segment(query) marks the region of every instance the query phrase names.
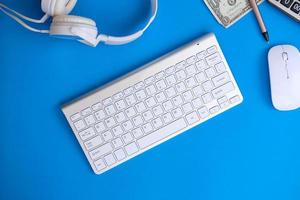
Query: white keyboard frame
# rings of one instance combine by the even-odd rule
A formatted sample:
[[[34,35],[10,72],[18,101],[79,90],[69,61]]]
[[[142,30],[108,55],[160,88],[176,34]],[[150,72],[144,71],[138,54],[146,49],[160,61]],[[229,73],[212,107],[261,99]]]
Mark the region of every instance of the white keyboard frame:
[[[96,174],[100,174],[154,147],[172,138],[181,133],[186,131],[199,124],[239,104],[243,101],[243,97],[234,78],[220,47],[213,33],[210,33],[166,55],[146,65],[123,77],[89,93],[68,104],[63,105],[62,110],[72,129],[92,168]],[[235,89],[227,94],[230,96],[235,96],[237,95],[241,98],[227,107],[222,109],[216,113],[210,115],[206,118],[201,120],[197,123],[190,125],[183,129],[145,148],[140,150],[135,154],[128,156],[123,161],[117,161],[117,163],[101,171],[97,171],[93,161],[85,147],[84,143],[81,139],[76,129],[73,124],[74,122],[70,119],[72,115],[81,111],[111,96],[117,92],[122,91],[130,86],[134,86],[138,82],[143,80],[156,73],[166,69],[171,66],[196,54],[212,46],[212,44],[216,46],[232,82],[234,85]]]

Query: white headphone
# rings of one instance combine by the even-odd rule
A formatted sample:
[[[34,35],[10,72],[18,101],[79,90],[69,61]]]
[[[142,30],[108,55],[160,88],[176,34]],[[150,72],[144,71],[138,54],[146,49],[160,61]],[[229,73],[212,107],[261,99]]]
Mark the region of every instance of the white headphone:
[[[9,16],[23,26],[31,31],[42,33],[48,33],[53,36],[75,39],[85,44],[95,47],[99,42],[103,42],[106,44],[115,45],[119,45],[128,43],[135,40],[140,37],[153,21],[155,17],[157,12],[158,6],[157,0],[151,0],[152,11],[151,13],[152,15],[147,24],[140,30],[130,35],[120,37],[101,34],[98,35],[98,32],[96,24],[92,19],[87,18],[78,16],[68,15],[72,10],[76,4],[77,0],[41,0],[41,7],[45,15],[39,20],[33,19],[25,16],[15,11],[0,3],[0,8],[5,14]],[[54,18],[53,19],[49,30],[41,30],[33,28],[28,25],[23,21],[21,19],[34,23],[44,23],[50,16]]]

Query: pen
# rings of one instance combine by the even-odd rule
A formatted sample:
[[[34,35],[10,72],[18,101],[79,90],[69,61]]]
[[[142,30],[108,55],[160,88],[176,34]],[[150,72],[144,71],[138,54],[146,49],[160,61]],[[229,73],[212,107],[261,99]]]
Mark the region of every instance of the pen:
[[[249,0],[250,4],[250,5],[252,8],[256,17],[262,33],[264,38],[265,38],[266,41],[269,41],[269,36],[266,28],[261,15],[259,9],[257,5],[256,0]]]

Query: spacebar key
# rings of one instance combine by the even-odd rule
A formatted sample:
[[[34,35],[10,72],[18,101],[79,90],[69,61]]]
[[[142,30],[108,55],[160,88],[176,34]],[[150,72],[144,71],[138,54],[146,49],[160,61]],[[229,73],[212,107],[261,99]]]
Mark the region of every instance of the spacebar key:
[[[167,137],[179,131],[187,126],[186,123],[183,118],[178,120],[177,120],[170,124],[162,128],[157,130],[146,136],[142,138],[137,141],[141,149],[142,149]]]

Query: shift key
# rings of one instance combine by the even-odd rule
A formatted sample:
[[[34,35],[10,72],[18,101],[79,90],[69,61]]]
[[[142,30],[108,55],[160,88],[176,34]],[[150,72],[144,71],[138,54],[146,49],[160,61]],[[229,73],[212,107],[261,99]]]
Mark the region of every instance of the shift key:
[[[234,84],[233,86],[232,82],[229,82],[225,84],[213,90],[212,89],[212,94],[214,97],[215,98],[219,98],[223,96],[227,93],[233,90],[234,90]]]

